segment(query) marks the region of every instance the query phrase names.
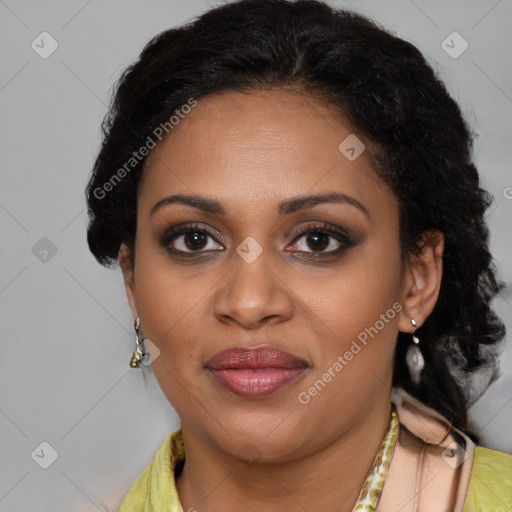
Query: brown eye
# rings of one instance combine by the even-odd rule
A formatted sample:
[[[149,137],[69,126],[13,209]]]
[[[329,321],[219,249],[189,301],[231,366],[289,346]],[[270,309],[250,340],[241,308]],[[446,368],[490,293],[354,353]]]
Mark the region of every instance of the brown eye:
[[[192,254],[220,250],[225,249],[219,244],[218,244],[212,234],[208,231],[197,226],[180,226],[177,228],[173,229],[165,234],[159,243],[170,252],[175,254],[184,253]]]
[[[191,251],[204,249],[207,244],[207,239],[208,235],[200,232],[190,232],[182,235],[183,239],[183,244]]]
[[[347,234],[343,231],[332,228],[325,223],[323,226],[316,226],[302,231],[294,240],[293,247],[296,251],[313,254],[316,256],[326,255],[334,255],[340,253],[352,244],[351,240]]]
[[[306,245],[315,251],[324,251],[330,244],[330,239],[334,238],[325,233],[312,231],[305,235]]]

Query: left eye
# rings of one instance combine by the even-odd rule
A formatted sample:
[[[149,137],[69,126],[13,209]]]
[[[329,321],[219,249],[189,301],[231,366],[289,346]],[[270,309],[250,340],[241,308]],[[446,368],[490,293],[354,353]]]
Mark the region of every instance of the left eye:
[[[348,244],[348,238],[343,234],[327,229],[320,229],[316,228],[307,230],[300,234],[294,243],[298,251],[318,253],[335,253],[342,247]],[[306,250],[309,248],[313,250]]]

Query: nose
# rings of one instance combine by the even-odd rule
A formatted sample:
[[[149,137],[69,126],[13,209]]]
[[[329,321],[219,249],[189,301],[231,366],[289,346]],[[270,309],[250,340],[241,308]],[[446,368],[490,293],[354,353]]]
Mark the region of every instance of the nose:
[[[293,314],[293,307],[292,292],[283,279],[275,265],[271,266],[271,261],[264,250],[254,261],[248,262],[238,254],[234,254],[232,270],[224,278],[214,297],[214,313],[219,321],[226,323],[233,323],[248,329],[256,329],[266,324],[289,320]]]

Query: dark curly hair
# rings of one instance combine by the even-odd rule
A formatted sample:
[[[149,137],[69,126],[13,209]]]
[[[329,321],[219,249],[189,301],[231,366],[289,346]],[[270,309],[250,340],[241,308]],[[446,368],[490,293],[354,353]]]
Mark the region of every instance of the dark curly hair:
[[[137,61],[123,72],[102,128],[104,138],[86,191],[89,215],[88,244],[96,259],[105,266],[114,264],[122,241],[134,252],[137,192],[146,157],[133,161],[134,150],[144,146],[157,128],[191,100],[228,90],[248,91],[289,85],[321,98],[327,106],[336,110],[370,146],[369,154],[374,170],[393,190],[399,202],[402,254],[418,254],[425,234],[434,229],[444,232],[443,275],[438,303],[418,332],[426,364],[419,385],[412,384],[404,357],[411,336],[399,332],[393,382],[444,415],[458,428],[468,431],[467,409],[476,396],[466,383],[475,370],[488,370],[489,382],[496,378],[497,366],[494,348],[505,335],[504,325],[491,309],[491,301],[500,289],[488,244],[489,233],[483,216],[493,199],[480,185],[478,172],[471,159],[473,135],[458,106],[418,49],[366,18],[351,11],[336,10],[316,0],[240,0],[210,10],[186,25],[162,32],[146,45]],[[132,169],[126,169],[126,161],[131,161]]]

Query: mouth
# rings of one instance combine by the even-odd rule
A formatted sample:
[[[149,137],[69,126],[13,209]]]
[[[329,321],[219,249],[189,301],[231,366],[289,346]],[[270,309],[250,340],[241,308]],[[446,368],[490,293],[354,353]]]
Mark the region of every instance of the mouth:
[[[226,350],[218,353],[208,360],[205,366],[213,377],[216,383],[239,397],[248,398],[260,398],[268,396],[295,382],[302,376],[309,366],[307,362],[287,352],[266,345],[252,348],[242,347]]]

